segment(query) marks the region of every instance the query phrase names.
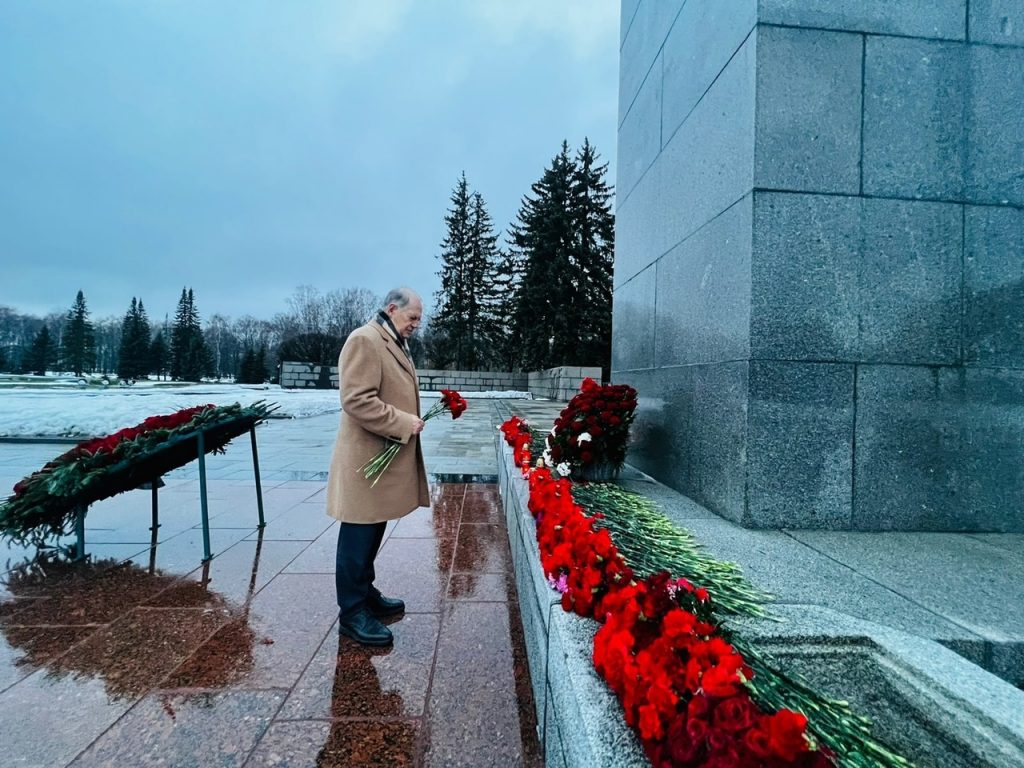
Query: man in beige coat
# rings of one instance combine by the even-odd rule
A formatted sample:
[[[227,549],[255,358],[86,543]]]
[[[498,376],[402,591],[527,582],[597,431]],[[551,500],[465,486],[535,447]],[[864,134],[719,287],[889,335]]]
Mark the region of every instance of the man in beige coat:
[[[387,521],[405,516],[417,507],[429,505],[429,493],[419,436],[425,423],[419,417],[418,380],[407,342],[422,321],[422,300],[408,287],[390,291],[378,316],[350,334],[339,356],[339,376],[342,413],[330,469],[327,492],[327,514],[341,521],[336,555],[336,582],[339,611],[339,632],[367,645],[390,645],[393,634],[377,618],[403,613],[403,601],[384,597],[373,584],[375,576],[373,563],[384,536]],[[389,440],[403,444],[391,464],[372,488],[360,468],[384,448]]]

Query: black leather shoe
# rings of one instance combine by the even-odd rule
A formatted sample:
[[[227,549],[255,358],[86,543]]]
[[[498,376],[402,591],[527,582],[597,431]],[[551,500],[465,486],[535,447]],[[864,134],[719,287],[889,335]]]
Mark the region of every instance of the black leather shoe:
[[[404,602],[399,599],[385,597],[378,592],[372,591],[366,601],[366,606],[372,614],[378,617],[385,617],[397,615],[404,612],[405,608]]]
[[[364,645],[375,646],[387,646],[393,644],[393,636],[391,631],[365,610],[360,610],[347,619],[340,619],[338,632]]]

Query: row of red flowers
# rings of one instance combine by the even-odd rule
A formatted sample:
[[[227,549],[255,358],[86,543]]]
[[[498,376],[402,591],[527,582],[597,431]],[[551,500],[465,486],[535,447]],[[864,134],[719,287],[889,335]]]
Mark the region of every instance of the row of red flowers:
[[[124,428],[108,435],[91,439],[77,444],[70,450],[46,463],[41,470],[19,481],[13,488],[14,496],[20,495],[33,479],[56,467],[66,464],[81,457],[105,454],[113,455],[122,444],[156,430],[174,430],[190,422],[198,414],[207,409],[217,407],[212,404],[205,404],[180,410],[171,414],[150,416],[137,425]]]
[[[594,525],[601,516],[589,516],[573,499],[570,480],[555,478],[547,467],[530,468],[530,427],[515,416],[500,427],[529,483],[529,508],[535,518],[542,566],[551,584],[562,593],[562,608],[603,623],[594,639],[594,667],[622,701],[626,723],[637,731],[646,754],[656,768],[679,766],[722,768],[727,766],[814,767],[830,765],[828,757],[808,740],[805,715],[784,709],[774,713],[763,712],[751,698],[745,684],[754,674],[714,622],[708,591],[663,573],[639,580],[617,550],[608,532]]]

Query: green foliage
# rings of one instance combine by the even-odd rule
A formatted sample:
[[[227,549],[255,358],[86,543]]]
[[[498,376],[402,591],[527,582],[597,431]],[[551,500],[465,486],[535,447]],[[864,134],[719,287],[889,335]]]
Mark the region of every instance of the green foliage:
[[[430,320],[432,364],[438,367],[450,367],[460,370],[479,370],[493,364],[496,358],[495,351],[502,335],[504,307],[499,274],[503,259],[486,205],[479,192],[471,193],[464,172],[452,192],[451,207],[445,217],[447,233],[441,245],[441,287],[436,296],[437,309]]]
[[[236,383],[259,384],[267,382],[266,357],[265,347],[261,346],[257,352],[250,347],[246,347],[242,357],[236,377]]]
[[[198,312],[196,308],[192,289],[183,288],[176,312],[171,341],[170,360],[170,374],[172,379],[190,381],[199,381],[202,377],[213,374],[213,357],[205,342]]]
[[[164,334],[161,329],[155,335],[150,345],[148,355],[150,371],[160,377],[164,375],[168,372],[169,362],[169,358],[167,346],[164,338]]]
[[[511,233],[513,255],[505,268],[521,277],[515,285],[514,324],[510,341],[522,367],[534,371],[560,365],[610,365],[611,310],[614,233],[614,216],[611,209],[612,188],[604,180],[608,164],[599,164],[596,150],[587,140],[573,158],[566,142],[531,190],[533,196],[525,196]]]
[[[121,339],[119,350],[117,372],[121,379],[135,379],[145,377],[151,370],[151,354],[150,325],[141,299],[133,297],[129,308],[122,322]]]
[[[35,337],[24,363],[25,372],[45,375],[48,369],[56,362],[57,352],[47,325],[44,324]]]
[[[94,369],[96,360],[95,332],[91,322],[83,292],[79,290],[73,305],[67,314],[61,345],[61,367],[79,376]]]
[[[246,407],[237,404],[203,409],[187,422],[172,428],[149,428],[132,437],[111,441],[114,448],[90,452],[81,449],[82,444],[61,455],[16,485],[14,494],[0,506],[0,536],[21,542],[63,535],[72,528],[77,505],[86,505],[134,488],[194,459],[197,454],[196,433],[204,430],[206,452],[220,452],[229,441],[267,418],[276,408],[261,401]],[[117,432],[103,441],[120,436]]]

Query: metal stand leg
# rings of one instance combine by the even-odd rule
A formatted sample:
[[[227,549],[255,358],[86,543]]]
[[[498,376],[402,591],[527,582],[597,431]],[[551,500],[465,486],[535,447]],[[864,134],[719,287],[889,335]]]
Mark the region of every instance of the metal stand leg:
[[[78,562],[85,560],[85,517],[88,506],[79,504],[75,509],[75,529],[77,539],[75,561]]]
[[[258,510],[259,529],[263,529],[266,525],[264,515],[261,483],[255,427],[254,425],[250,430],[256,491]]]
[[[204,554],[203,563],[212,559],[210,541],[207,490],[205,463],[205,444],[203,431],[199,431],[197,436],[198,444],[198,456],[200,480],[201,511],[202,519],[202,527],[204,550]]]
[[[151,496],[152,524],[150,529],[155,539],[157,530],[160,526],[158,520],[158,485],[160,481],[160,478],[155,478],[151,484]]]

